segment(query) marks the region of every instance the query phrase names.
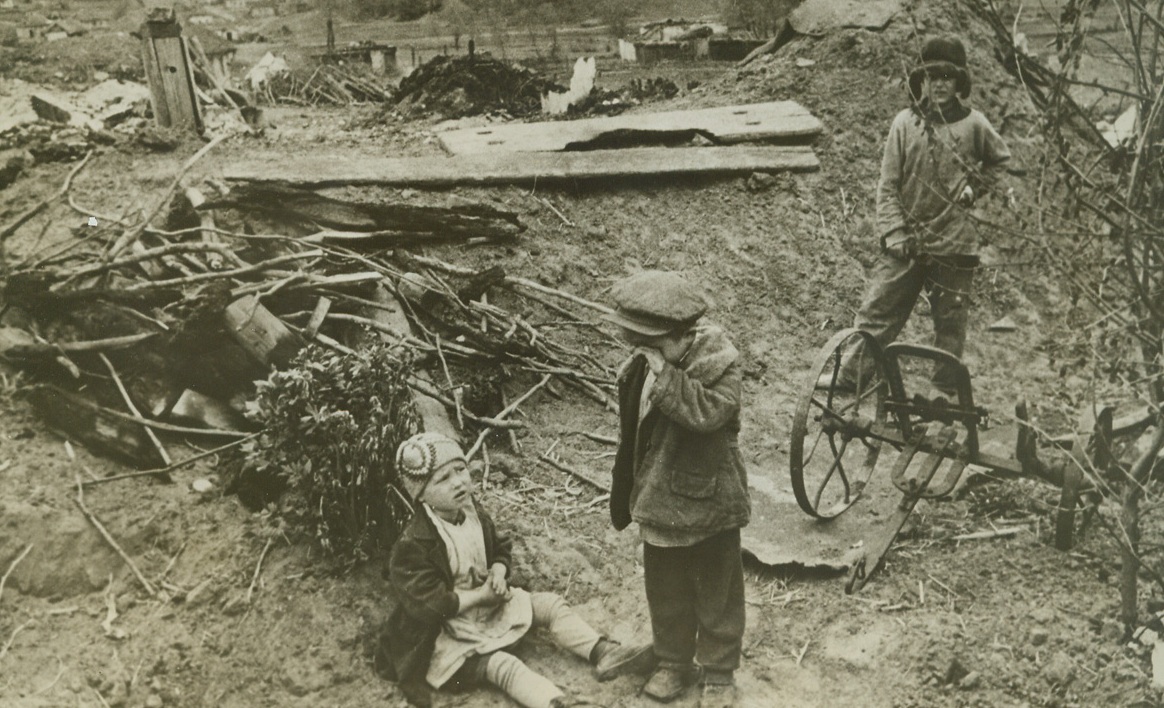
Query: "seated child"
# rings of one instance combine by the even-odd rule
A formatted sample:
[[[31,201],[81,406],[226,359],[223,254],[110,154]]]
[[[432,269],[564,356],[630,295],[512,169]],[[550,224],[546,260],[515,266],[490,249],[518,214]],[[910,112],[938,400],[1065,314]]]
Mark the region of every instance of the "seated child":
[[[593,664],[600,682],[625,674],[647,672],[655,665],[650,643],[627,648],[598,634],[558,594],[527,591],[507,585],[511,564],[511,544],[471,495],[472,483],[464,454],[456,442],[437,433],[421,433],[400,444],[396,458],[397,476],[414,503],[414,516],[393,548],[389,570],[390,583],[399,600],[381,640],[386,673],[397,680],[412,705],[431,706],[431,689],[488,681],[528,708],[554,708],[595,704],[570,696],[506,651],[534,627],[547,627],[557,644]]]

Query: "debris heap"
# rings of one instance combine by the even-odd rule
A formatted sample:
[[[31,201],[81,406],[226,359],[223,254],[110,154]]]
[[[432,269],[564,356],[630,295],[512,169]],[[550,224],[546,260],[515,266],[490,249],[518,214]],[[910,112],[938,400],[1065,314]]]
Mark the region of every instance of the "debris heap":
[[[174,463],[166,448],[173,438],[240,438],[253,427],[241,413],[257,379],[286,366],[309,344],[350,355],[370,344],[400,348],[418,366],[408,385],[448,422],[454,419],[474,453],[491,431],[520,427],[498,391],[476,391],[481,380],[526,379],[542,387],[560,381],[611,407],[612,372],[556,334],[588,321],[576,308],[605,309],[539,283],[511,277],[498,266],[479,271],[411,254],[403,247],[436,243],[512,242],[524,229],[516,214],[484,204],[429,205],[340,198],[306,190],[268,185],[243,185],[232,189],[214,181],[182,190],[177,181],[143,220],[90,219],[82,237],[54,254],[10,264],[3,292],[12,326],[0,327],[0,355],[24,368],[37,383],[29,396],[48,423],[75,440],[147,470],[168,470]],[[86,159],[48,201],[68,201],[70,185]],[[1,229],[0,236],[10,236],[31,218],[27,214]]]
[[[498,60],[486,53],[451,57],[438,56],[419,67],[401,81],[395,99],[397,108],[409,114],[439,113],[448,119],[503,110],[514,116],[532,115],[541,111],[542,95],[550,91],[565,92],[564,87],[531,70]]]

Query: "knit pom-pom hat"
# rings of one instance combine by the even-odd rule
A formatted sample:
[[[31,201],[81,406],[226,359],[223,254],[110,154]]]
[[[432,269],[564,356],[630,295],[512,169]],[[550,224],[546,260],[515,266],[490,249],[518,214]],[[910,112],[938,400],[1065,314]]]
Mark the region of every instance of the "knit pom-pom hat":
[[[395,461],[398,479],[412,500],[417,501],[435,472],[445,465],[456,460],[465,461],[464,453],[457,442],[439,433],[425,432],[413,436],[401,443],[397,451]]]

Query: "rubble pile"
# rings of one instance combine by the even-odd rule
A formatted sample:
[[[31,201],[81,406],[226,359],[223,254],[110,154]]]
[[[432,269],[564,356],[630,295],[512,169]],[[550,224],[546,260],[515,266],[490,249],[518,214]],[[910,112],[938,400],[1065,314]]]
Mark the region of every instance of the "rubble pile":
[[[3,287],[12,326],[0,327],[0,355],[27,370],[38,384],[29,393],[35,409],[51,425],[92,448],[148,470],[167,467],[166,436],[239,439],[251,426],[241,413],[257,379],[286,366],[308,343],[349,354],[371,341],[408,349],[421,368],[409,385],[483,439],[491,431],[521,426],[519,421],[502,420],[513,411],[473,409],[486,399],[472,393],[474,369],[544,377],[539,387],[556,380],[579,389],[609,407],[612,374],[587,354],[555,340],[560,321],[585,322],[586,318],[570,311],[579,300],[537,283],[507,276],[499,266],[479,272],[407,253],[403,246],[440,241],[466,243],[513,241],[524,228],[516,214],[484,204],[427,205],[346,200],[311,191],[265,184],[227,186],[217,180],[184,190],[176,185],[141,222],[91,221],[92,232],[65,251],[35,263],[12,263]],[[3,230],[9,236],[23,224],[19,221]],[[55,199],[68,198],[68,180]]]
[[[401,81],[395,96],[396,108],[408,115],[416,115],[436,113],[449,119],[498,111],[504,111],[514,116],[532,115],[541,111],[543,95],[551,91],[564,92],[565,88],[535,72],[494,58],[487,53],[452,57],[438,56],[419,67]]]
[[[614,90],[595,88],[588,97],[572,108],[572,112],[583,114],[615,114],[633,106],[648,102],[672,99],[680,93],[680,88],[674,81],[661,77],[644,79],[633,79],[618,89]],[[699,85],[693,81],[694,85],[687,86],[689,90]]]
[[[35,163],[75,161],[97,146],[114,144],[132,134],[145,125],[149,109],[149,93],[145,86],[133,82],[109,79],[84,91],[67,93],[16,80],[0,85],[0,190],[8,185],[26,168]]]

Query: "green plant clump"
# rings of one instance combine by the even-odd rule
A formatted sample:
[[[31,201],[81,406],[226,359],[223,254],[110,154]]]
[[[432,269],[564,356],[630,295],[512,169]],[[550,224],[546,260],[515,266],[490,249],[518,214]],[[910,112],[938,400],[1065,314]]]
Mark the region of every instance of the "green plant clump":
[[[246,452],[240,476],[249,476],[286,489],[280,509],[290,526],[307,531],[340,560],[361,561],[392,544],[412,512],[404,495],[398,488],[393,456],[399,444],[419,430],[420,424],[406,381],[413,368],[408,353],[379,346],[349,356],[310,346],[302,351],[287,370],[275,372],[265,381],[257,382],[257,396],[248,413],[264,425],[263,433]]]

